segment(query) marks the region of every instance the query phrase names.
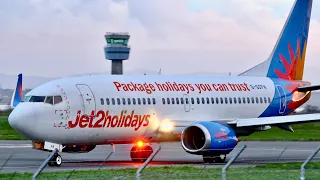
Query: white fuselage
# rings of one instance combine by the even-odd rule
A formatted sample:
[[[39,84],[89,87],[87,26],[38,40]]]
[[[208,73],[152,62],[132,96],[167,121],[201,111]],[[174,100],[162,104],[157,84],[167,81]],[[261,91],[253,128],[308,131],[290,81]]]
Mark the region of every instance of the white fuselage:
[[[193,123],[199,121],[209,121],[226,122],[234,119],[253,118],[259,117],[268,107],[275,94],[275,85],[271,79],[263,77],[237,77],[183,76],[121,76],[97,75],[90,76],[66,78],[52,81],[38,87],[28,93],[25,97],[36,96],[61,96],[63,101],[55,105],[43,102],[27,102],[21,103],[16,107],[15,112],[24,111],[29,111],[24,115],[26,123],[20,127],[18,131],[32,140],[62,143],[107,143],[121,141],[133,141],[139,138],[151,138],[156,136],[156,132],[163,121],[173,121],[175,125],[174,133],[179,134],[184,128],[179,128],[179,122]],[[255,103],[251,102],[253,98]]]

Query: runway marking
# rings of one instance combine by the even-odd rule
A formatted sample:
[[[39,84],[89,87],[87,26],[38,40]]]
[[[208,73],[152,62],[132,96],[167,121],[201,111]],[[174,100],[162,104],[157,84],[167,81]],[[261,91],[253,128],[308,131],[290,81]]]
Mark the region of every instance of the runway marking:
[[[17,144],[19,145],[15,144],[0,144],[0,148],[4,149],[7,148],[31,148],[32,146],[33,145],[27,144]]]

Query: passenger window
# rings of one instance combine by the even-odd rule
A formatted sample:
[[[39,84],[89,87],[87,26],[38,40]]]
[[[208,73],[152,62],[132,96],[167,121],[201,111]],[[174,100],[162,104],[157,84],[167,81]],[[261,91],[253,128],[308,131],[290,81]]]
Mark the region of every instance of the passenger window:
[[[156,102],[155,98],[153,98],[153,99],[153,103],[155,106]]]
[[[259,98],[257,96],[256,98],[256,102],[258,105],[259,101]]]
[[[234,103],[232,102],[232,98],[230,96],[229,100],[230,104]]]
[[[188,98],[185,98],[186,105],[187,104],[189,104],[189,102]]]
[[[51,96],[47,96],[45,102],[49,104],[53,105],[53,97]]]
[[[215,98],[211,97],[211,103],[214,104],[215,104],[214,99]]]
[[[112,105],[115,105],[115,99],[113,98],[111,99]]]
[[[136,99],[134,98],[132,99],[133,105],[136,105]]]
[[[176,98],[176,104],[179,104],[179,98]]]
[[[184,104],[184,99],[182,98],[180,98],[181,104]]]
[[[241,104],[241,99],[242,98],[238,97],[238,103]]]
[[[147,98],[148,103],[150,106],[151,102],[151,99],[149,98]]]
[[[165,98],[162,98],[162,103],[165,104],[167,104],[165,102]]]
[[[197,104],[200,104],[200,100],[201,99],[197,98]]]
[[[255,98],[251,97],[251,101],[253,105],[255,102],[254,103],[254,99]]]
[[[60,96],[54,96],[54,104],[58,104],[58,103],[62,102],[62,97]]]
[[[170,98],[167,98],[167,104],[170,104]]]
[[[131,105],[131,99],[129,98],[127,98],[128,105]]]
[[[234,97],[234,103],[237,104],[237,98]]]
[[[121,103],[120,98],[117,98],[117,104],[120,105]]]
[[[191,99],[191,104],[195,104],[193,103],[195,102],[193,96]]]
[[[106,98],[106,104],[109,105],[110,105],[110,101],[109,98]]]
[[[268,102],[271,103],[271,100],[269,96],[268,98]]]
[[[267,100],[265,96],[264,99],[264,103],[267,103]]]
[[[104,105],[104,99],[102,98],[99,100],[101,101],[101,105]]]
[[[122,101],[123,105],[127,105],[126,104],[125,98],[122,98]]]
[[[262,105],[263,101],[262,97],[260,97],[260,98],[260,102]]]
[[[219,99],[220,98],[216,97],[216,104],[219,104]]]
[[[251,98],[247,97],[247,103],[250,104],[250,99]]]
[[[146,99],[144,98],[142,98],[143,105],[146,105]]]
[[[210,100],[207,96],[206,101],[207,99],[207,104],[210,104]]]
[[[175,104],[174,98],[171,98],[172,102],[172,104]]]
[[[220,99],[220,103],[223,104],[223,98],[221,97]]]
[[[225,104],[228,104],[228,100],[225,96]]]
[[[205,100],[202,96],[201,101],[202,99],[202,104],[205,104]]]
[[[141,103],[141,102],[140,98],[137,98],[138,105],[142,104]]]

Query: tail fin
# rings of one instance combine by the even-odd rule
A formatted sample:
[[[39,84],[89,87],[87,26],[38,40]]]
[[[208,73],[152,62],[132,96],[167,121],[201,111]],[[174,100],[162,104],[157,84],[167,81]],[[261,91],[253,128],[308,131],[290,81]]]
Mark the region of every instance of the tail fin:
[[[19,74],[18,77],[17,85],[13,93],[11,101],[11,108],[15,108],[22,100],[22,74]]]
[[[267,60],[260,64],[239,75],[246,76],[264,76],[272,78],[278,78],[290,80],[302,80],[303,76],[308,37],[310,21],[313,0],[296,0],[296,1],[287,20],[278,40],[270,56]]]

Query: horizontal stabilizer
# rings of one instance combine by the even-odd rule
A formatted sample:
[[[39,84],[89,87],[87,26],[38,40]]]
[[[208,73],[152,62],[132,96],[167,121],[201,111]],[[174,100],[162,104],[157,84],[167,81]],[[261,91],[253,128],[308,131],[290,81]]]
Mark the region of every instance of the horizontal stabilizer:
[[[300,92],[306,92],[311,91],[320,90],[320,85],[312,85],[310,86],[305,86],[299,87],[296,89]]]

